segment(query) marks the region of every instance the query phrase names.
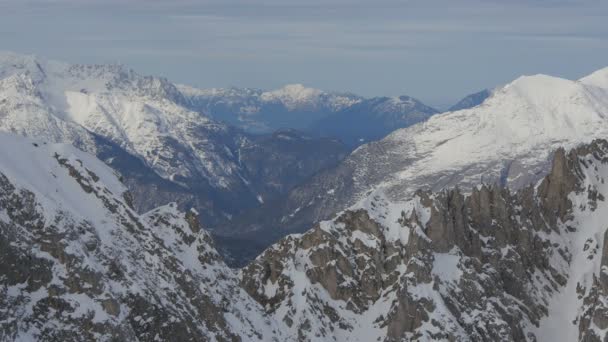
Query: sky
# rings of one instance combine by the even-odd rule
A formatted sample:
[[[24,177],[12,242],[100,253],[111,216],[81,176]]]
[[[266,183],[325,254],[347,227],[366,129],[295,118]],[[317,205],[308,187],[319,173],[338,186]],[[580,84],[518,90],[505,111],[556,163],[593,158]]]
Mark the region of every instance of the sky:
[[[231,0],[215,1],[171,0],[48,0],[44,1],[0,0],[0,49],[77,63],[123,63],[141,73],[163,76],[175,82],[206,88],[234,86],[273,89],[292,83],[328,90],[350,92],[365,96],[385,96],[410,95],[439,108],[449,106],[467,94],[506,83],[520,75],[542,73],[575,79],[608,65],[608,0],[445,0],[403,1],[381,0]]]

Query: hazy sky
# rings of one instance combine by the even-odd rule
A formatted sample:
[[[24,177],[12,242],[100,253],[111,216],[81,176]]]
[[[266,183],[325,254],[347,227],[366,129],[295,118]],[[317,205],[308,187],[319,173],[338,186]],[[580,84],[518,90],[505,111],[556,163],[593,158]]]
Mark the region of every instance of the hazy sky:
[[[263,88],[275,88],[288,83],[299,83],[328,90],[349,91],[367,96],[408,94],[436,106],[448,104],[469,93],[506,82],[521,74],[546,73],[569,78],[577,78],[599,68],[608,66],[608,1],[604,0],[485,0],[368,1],[356,0],[192,1],[186,0],[164,1],[104,1],[98,0],[0,1],[0,49],[35,54],[49,58],[82,63],[121,62],[142,73],[166,76],[173,81],[203,87],[237,86]]]

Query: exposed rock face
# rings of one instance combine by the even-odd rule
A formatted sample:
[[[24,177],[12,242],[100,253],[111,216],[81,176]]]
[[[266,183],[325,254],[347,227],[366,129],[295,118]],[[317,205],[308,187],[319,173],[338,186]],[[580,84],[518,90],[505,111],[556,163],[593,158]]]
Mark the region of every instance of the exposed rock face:
[[[607,70],[601,70],[595,76],[573,81],[542,75],[520,77],[509,84],[492,91],[492,95],[477,107],[433,115],[427,121],[393,132],[383,139],[360,146],[336,167],[319,173],[309,180],[291,190],[285,198],[275,203],[269,203],[231,221],[229,229],[270,244],[279,235],[304,232],[316,222],[329,219],[342,210],[355,204],[370,192],[380,189],[392,200],[401,201],[412,197],[419,188],[435,192],[459,186],[465,194],[478,184],[501,185],[516,191],[540,180],[549,172],[553,153],[560,147],[570,149],[594,139],[603,139],[608,136],[608,85],[605,81]]]
[[[155,341],[201,341],[278,340],[282,334],[272,321],[265,319],[261,308],[239,286],[236,274],[225,266],[214,248],[209,234],[199,228],[196,212],[184,214],[172,203],[141,215],[137,214],[123,195],[126,190],[115,177],[112,171],[94,158],[66,145],[49,145],[9,135],[0,134],[0,341]]]
[[[308,88],[300,84],[291,84],[275,90],[267,91],[249,88],[229,88],[197,89],[182,85],[178,86],[190,107],[209,113],[212,117],[253,133],[268,133],[278,129],[292,128],[303,130],[316,121],[346,109],[364,100],[360,97],[352,94],[326,92],[318,89]]]
[[[411,201],[393,202],[378,191],[331,221],[323,221],[305,234],[287,236],[238,273],[225,266],[207,233],[200,228],[196,210],[183,214],[174,203],[139,215],[131,208],[126,189],[108,168],[94,158],[66,145],[51,145],[0,134],[0,340],[81,341],[85,340],[238,341],[552,341],[559,340],[606,341],[608,334],[608,225],[608,183],[608,142],[602,140],[569,151],[557,150],[548,175],[536,185],[515,192],[499,187],[478,186],[468,195],[456,189],[437,192],[419,191]]]
[[[505,188],[482,186],[465,195],[457,189],[436,193],[418,192],[411,202],[391,202],[380,194],[373,195],[352,209],[339,214],[335,220],[323,222],[305,234],[289,236],[265,252],[241,272],[241,282],[248,293],[265,307],[267,312],[288,325],[290,336],[299,340],[404,341],[433,340],[466,341],[550,341],[561,335],[566,340],[603,341],[608,337],[607,284],[606,227],[604,222],[608,214],[604,177],[608,175],[608,141],[597,141],[566,153],[563,149],[556,151],[549,174],[536,186],[512,192]]]
[[[200,212],[203,223],[210,229],[223,226],[218,223],[284,194],[293,187],[321,170],[334,165],[346,156],[348,149],[342,143],[329,139],[313,139],[297,132],[286,133],[291,139],[287,144],[280,134],[259,137],[211,119],[207,114],[194,107],[176,86],[164,78],[143,76],[121,65],[73,65],[9,53],[0,55],[0,130],[51,142],[69,143],[98,157],[120,173],[132,194],[135,209],[141,213],[174,201],[184,210],[194,207]]]

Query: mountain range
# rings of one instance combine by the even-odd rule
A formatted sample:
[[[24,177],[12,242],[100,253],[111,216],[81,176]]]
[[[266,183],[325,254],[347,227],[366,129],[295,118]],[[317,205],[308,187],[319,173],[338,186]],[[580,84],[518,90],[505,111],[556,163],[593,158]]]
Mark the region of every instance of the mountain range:
[[[293,189],[279,202],[269,202],[232,220],[226,232],[233,229],[244,240],[261,239],[269,242],[256,244],[264,246],[288,233],[306,231],[314,222],[329,219],[338,212],[364,198],[369,193],[381,188],[392,200],[410,197],[415,191],[422,188],[434,191],[457,186],[466,191],[479,184],[498,184],[515,190],[539,180],[548,170],[552,154],[560,145],[570,149],[578,144],[608,136],[608,69],[603,69],[579,80],[573,81],[544,75],[524,76],[496,90],[480,105],[468,109],[434,115],[425,122],[393,132],[385,138],[359,147],[337,166],[318,173],[308,181]],[[240,247],[237,252],[241,255],[256,255],[260,250],[247,252]]]
[[[348,153],[348,148],[333,138],[316,138],[291,130],[263,136],[253,135],[210,118],[205,113],[189,109],[186,98],[175,85],[165,79],[140,75],[121,65],[73,65],[9,53],[0,56],[0,130],[56,142],[69,143],[85,151],[95,154],[119,171],[134,195],[134,205],[141,213],[174,200],[182,207],[196,207],[201,213],[203,222],[210,225],[282,194],[296,184],[320,170],[335,164]]]
[[[278,92],[252,91],[250,95],[280,107],[308,108],[301,103],[340,103],[341,107],[318,121],[347,112],[359,121],[358,113],[385,113],[379,117],[387,117],[403,126],[383,138],[360,145],[352,151],[336,138],[286,129],[256,135],[208,112],[199,98],[210,92],[174,84],[162,78],[143,76],[119,65],[73,65],[6,53],[0,61],[0,341],[127,341],[557,341],[606,341],[608,337],[608,185],[608,67],[575,81],[544,75],[523,76],[506,85],[465,98],[451,112],[439,113],[409,97],[369,99],[321,92],[295,85]],[[355,134],[344,142],[354,147],[367,140]],[[242,103],[235,100],[227,119]]]
[[[128,191],[111,169],[95,158],[68,145],[48,143],[2,133],[0,137],[0,247],[0,285],[0,339],[23,341],[141,340],[286,341],[471,341],[494,340],[509,341],[604,340],[608,334],[608,235],[604,224],[607,213],[608,140],[597,140],[569,151],[557,149],[547,175],[537,183],[513,192],[504,187],[479,185],[467,195],[456,189],[437,192],[419,191],[409,200],[392,201],[379,190],[329,221],[322,221],[304,234],[291,235],[276,243],[242,270],[232,270],[223,263],[209,235],[199,225],[196,211],[180,212],[174,202],[139,215],[133,209]]]
[[[296,129],[322,137],[336,138],[353,147],[382,138],[396,129],[407,127],[425,120],[438,111],[409,96],[364,98],[353,94],[345,93],[328,92],[312,88],[308,88],[300,84],[292,84],[276,90],[266,91],[256,89],[228,88],[198,89],[181,85],[177,86],[186,98],[190,108],[207,113],[213,118],[253,133],[266,133],[279,129]]]

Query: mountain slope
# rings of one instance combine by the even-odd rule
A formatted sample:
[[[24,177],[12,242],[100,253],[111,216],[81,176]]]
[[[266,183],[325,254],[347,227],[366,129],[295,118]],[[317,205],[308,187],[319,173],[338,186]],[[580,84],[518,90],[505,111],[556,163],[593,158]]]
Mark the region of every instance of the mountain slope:
[[[468,95],[462,99],[457,103],[449,108],[448,111],[455,111],[472,108],[477,106],[483,103],[492,94],[490,90],[484,89],[482,91]]]
[[[426,341],[535,340],[540,342],[562,340],[603,341],[608,335],[608,233],[604,223],[608,214],[608,141],[598,140],[569,151],[557,149],[548,174],[538,183],[515,192],[499,187],[478,186],[468,195],[457,189],[433,193],[419,190],[410,200],[391,201],[379,190],[329,221],[323,221],[304,234],[287,236],[238,273],[226,267],[215,250],[208,234],[199,226],[194,212],[181,213],[173,203],[138,216],[130,206],[126,189],[106,165],[69,145],[47,143],[0,133],[0,321],[0,340],[40,340],[53,341],[110,340],[385,341]]]
[[[209,235],[200,228],[194,213],[181,213],[173,203],[139,216],[131,207],[128,194],[111,169],[93,157],[68,145],[53,144],[0,133],[0,341],[29,341],[138,340],[142,341],[163,340],[269,340],[273,337],[280,337],[276,323],[265,319],[260,307],[239,287],[237,275],[225,266],[214,249]]]
[[[435,193],[419,191],[411,200],[390,201],[379,190],[332,220],[322,222],[303,235],[289,236],[270,248],[242,271],[242,283],[249,293],[266,308],[268,313],[287,322],[289,336],[314,336],[316,341],[525,341],[604,341],[608,336],[608,233],[604,223],[608,214],[608,187],[604,181],[608,174],[608,141],[600,140],[567,153],[561,148],[556,153],[548,175],[538,183],[513,193],[502,187],[477,186],[467,195],[456,189]]]
[[[187,101],[189,107],[208,113],[216,120],[220,120],[254,133],[266,133],[279,129],[293,128],[303,130],[312,123],[328,115],[339,111],[361,101],[360,97],[350,94],[331,93],[311,88],[307,88],[300,84],[292,84],[276,90],[266,91],[255,89],[228,88],[198,89],[182,85],[178,86]]]
[[[329,115],[315,122],[308,130],[321,136],[336,137],[348,144],[355,147],[364,143],[380,139],[396,129],[407,127],[426,120],[432,115],[438,113],[438,111],[425,105],[416,99],[405,96],[391,98],[385,97],[379,98],[365,99],[334,114]]]
[[[97,155],[120,172],[134,195],[136,208],[141,212],[175,200],[182,207],[197,207],[205,223],[212,224],[237,214],[242,210],[260,205],[259,197],[269,200],[322,169],[334,164],[344,156],[346,148],[333,140],[317,140],[315,159],[297,165],[280,163],[301,154],[301,150],[311,145],[308,139],[295,139],[290,148],[267,150],[269,140],[246,134],[240,130],[212,120],[204,114],[190,109],[187,100],[176,86],[164,79],[140,75],[120,65],[73,65],[40,59],[35,57],[7,53],[0,56],[0,130],[57,142],[66,142]],[[250,173],[242,160],[262,160],[292,176],[288,181],[284,178],[259,177],[255,172]],[[272,164],[276,160],[280,165]]]
[[[465,110],[434,115],[428,121],[394,132],[382,140],[361,146],[335,168],[325,171],[290,192],[286,201],[273,203],[244,215],[233,222],[233,229],[238,230],[243,238],[265,237],[267,242],[288,232],[301,232],[317,221],[330,218],[335,213],[355,203],[371,190],[383,189],[390,198],[406,198],[419,188],[437,190],[458,185],[466,190],[479,183],[492,184],[497,183],[515,189],[525,186],[543,176],[548,168],[551,155],[559,146],[572,147],[577,144],[608,136],[608,87],[604,81],[607,72],[605,68],[589,78],[574,81],[541,75],[522,77],[499,89],[481,105]],[[250,231],[252,236],[244,236],[243,231]]]

